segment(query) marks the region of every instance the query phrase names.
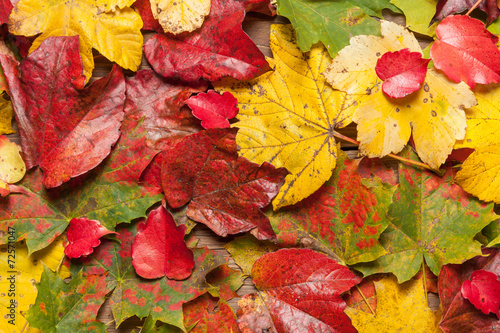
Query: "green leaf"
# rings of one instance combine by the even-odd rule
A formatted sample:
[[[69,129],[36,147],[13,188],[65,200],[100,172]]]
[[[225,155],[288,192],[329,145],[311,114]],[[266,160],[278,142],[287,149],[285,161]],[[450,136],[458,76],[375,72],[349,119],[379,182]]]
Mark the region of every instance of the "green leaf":
[[[66,282],[44,265],[44,270],[40,282],[37,286],[38,294],[35,304],[27,311],[27,319],[31,327],[37,328],[41,330],[45,333],[60,332],[60,333],[89,331],[90,332],[105,332],[105,325],[95,320],[99,309],[105,300],[106,290],[106,275],[91,275],[83,277],[80,273],[67,284]]]
[[[439,22],[436,22],[431,25],[429,25],[436,11],[436,7],[438,0],[424,0],[420,1],[410,0],[391,0],[391,3],[395,5],[401,9],[405,15],[407,28],[418,33],[429,36],[434,36],[436,27]]]
[[[432,172],[419,169],[408,165],[400,164],[399,169],[400,186],[394,195],[393,203],[390,207],[388,215],[392,218],[392,222],[380,237],[380,242],[388,253],[371,263],[359,264],[352,267],[367,275],[384,272],[393,272],[397,277],[399,283],[407,281],[413,277],[421,268],[424,260],[434,274],[438,275],[443,265],[454,263],[461,263],[477,255],[481,255],[481,244],[473,239],[476,234],[492,221],[499,217],[493,212],[493,204],[485,204],[465,192],[457,185],[453,184],[453,177],[456,171],[448,164],[445,168],[445,173],[442,178]],[[415,154],[411,153],[410,159],[418,160]]]
[[[358,165],[360,160],[349,160],[343,151],[339,150],[337,165],[330,180],[312,195],[294,206],[284,208],[276,212],[270,212],[270,220],[280,243],[286,246],[294,246],[307,245],[337,258],[338,261],[350,264],[361,262],[371,261],[387,253],[385,249],[378,242],[379,235],[385,230],[390,220],[386,217],[395,187],[383,184],[377,176],[373,180],[367,179],[362,179],[357,172]]]
[[[278,4],[277,13],[288,18],[291,22],[297,33],[297,41],[299,46],[302,51],[309,51],[312,45],[320,41],[324,44],[331,56],[333,56],[345,46],[349,45],[349,39],[353,36],[366,34],[367,35],[376,35],[380,36],[380,24],[369,15],[382,18],[382,8],[388,8],[395,12],[400,12],[398,8],[392,5],[389,0],[352,0],[342,1],[320,0],[278,0]]]

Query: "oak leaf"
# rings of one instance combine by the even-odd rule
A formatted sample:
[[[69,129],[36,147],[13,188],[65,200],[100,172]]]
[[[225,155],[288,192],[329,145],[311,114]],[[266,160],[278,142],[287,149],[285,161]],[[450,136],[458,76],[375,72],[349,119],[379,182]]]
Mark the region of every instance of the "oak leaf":
[[[477,270],[472,273],[470,279],[463,282],[461,289],[461,293],[464,298],[469,300],[475,307],[479,309],[485,314],[494,313],[499,318],[500,294],[500,283],[496,274],[483,270]]]
[[[206,93],[201,93],[188,99],[186,103],[192,110],[194,116],[202,121],[201,125],[206,129],[213,128],[225,128],[230,127],[229,119],[233,118],[238,114],[238,109],[236,106],[238,102],[236,98],[229,92],[224,92],[223,94],[219,94],[213,90],[210,90]]]
[[[16,133],[12,127],[12,119],[14,114],[12,106],[11,101],[5,100],[3,96],[0,95],[0,135]]]
[[[31,46],[30,53],[39,47],[42,41],[51,36],[79,36],[79,50],[83,63],[84,73],[88,81],[92,75],[92,71],[94,67],[94,59],[92,53],[92,47],[111,61],[116,63],[125,69],[136,71],[141,62],[143,38],[140,30],[142,23],[140,16],[128,6],[132,5],[133,0],[68,0],[20,0],[15,6],[9,18],[9,31],[15,35],[32,36],[40,34]]]
[[[423,53],[415,37],[401,26],[391,22],[382,21],[382,37],[370,36],[356,36],[351,39],[351,45],[342,50],[325,73],[327,80],[334,88],[347,92],[351,101],[348,108],[353,114],[353,119],[357,124],[359,146],[362,154],[371,157],[381,157],[391,153],[398,153],[403,149],[412,134],[419,157],[434,169],[438,169],[450,153],[456,140],[464,139],[466,126],[463,108],[470,107],[476,104],[475,96],[464,83],[455,84],[434,69],[428,71],[422,88],[411,95],[401,99],[391,99],[384,95],[380,88],[381,82],[374,70],[378,58],[388,51],[396,51],[406,48],[413,52]]]
[[[201,27],[204,21],[205,16],[209,14],[211,0],[151,0],[151,8],[154,19],[157,19],[165,32],[175,34],[179,34],[183,32],[191,32]]]
[[[422,0],[418,1],[398,0],[391,0],[391,3],[398,7],[405,15],[407,29],[425,35],[434,36],[437,22],[429,24],[435,12],[437,0]]]
[[[379,332],[414,332],[429,333],[433,332],[437,333],[441,332],[438,325],[441,314],[433,311],[429,308],[423,286],[422,282],[418,280],[409,281],[403,284],[399,285],[394,277],[385,277],[384,279],[374,282],[377,296],[377,309],[376,314],[369,313],[348,307],[345,312],[351,319],[354,326],[360,333]]]
[[[442,20],[450,15],[462,12],[471,8],[476,4],[477,0],[439,0],[436,6],[436,11],[431,23],[437,21]],[[500,10],[497,4],[497,0],[488,0],[479,2],[478,8],[487,14],[487,24],[489,24],[496,20],[500,14]]]
[[[53,37],[46,40],[42,45],[19,64],[14,59],[0,54],[0,64],[3,68],[8,83],[17,122],[19,126],[22,146],[28,170],[39,164],[44,173],[43,185],[49,188],[58,186],[72,178],[81,175],[94,168],[106,158],[119,137],[125,99],[125,80],[121,71],[116,65],[108,75],[84,89],[85,78],[82,74],[82,63],[78,51],[78,37]]]
[[[347,126],[351,121],[351,114],[343,111],[345,93],[332,90],[321,75],[329,63],[329,56],[325,48],[317,45],[307,54],[302,53],[295,43],[294,31],[291,25],[272,25],[270,43],[275,58],[270,60],[275,70],[250,81],[224,80],[213,84],[218,91],[230,91],[238,100],[239,113],[236,119],[240,121],[232,125],[239,128],[237,143],[241,147],[240,154],[255,163],[269,162],[278,167],[285,167],[290,173],[273,203],[274,209],[294,204],[314,193],[323,183],[329,179],[336,164],[337,148],[334,137],[335,129]]]
[[[24,176],[26,172],[26,167],[21,155],[21,150],[18,145],[8,140],[6,136],[0,135],[0,196],[6,196],[11,192],[9,185],[20,181]]]
[[[100,246],[100,242],[99,238],[105,235],[110,234],[115,232],[109,230],[102,226],[98,220],[90,220],[84,217],[82,218],[74,218],[70,221],[66,236],[69,243],[65,249],[65,254],[70,258],[77,258],[82,256],[86,256],[92,253],[94,247]]]

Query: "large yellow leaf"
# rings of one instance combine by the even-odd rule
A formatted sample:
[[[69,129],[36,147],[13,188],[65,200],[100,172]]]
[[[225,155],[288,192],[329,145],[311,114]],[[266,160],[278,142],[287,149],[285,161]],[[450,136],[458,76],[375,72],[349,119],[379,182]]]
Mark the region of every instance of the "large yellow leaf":
[[[333,134],[336,127],[343,127],[351,122],[351,115],[341,110],[346,96],[343,92],[335,91],[327,84],[321,74],[326,68],[330,61],[328,53],[324,47],[317,45],[305,54],[297,47],[292,25],[272,25],[270,42],[275,60],[269,59],[275,70],[250,81],[239,81],[228,79],[215,84],[218,90],[230,91],[238,100],[240,109],[237,123],[233,125],[240,128],[236,140],[241,149],[240,154],[256,163],[270,162],[277,167],[285,167],[292,173],[287,176],[285,182],[273,203],[275,209],[295,203],[307,197],[318,189],[323,183],[329,179],[336,164],[337,148]]]
[[[12,124],[13,110],[11,102],[4,99],[4,97],[0,95],[0,135],[16,133],[12,127]]]
[[[176,34],[184,32],[190,32],[201,27],[205,17],[209,14],[211,2],[210,0],[151,0],[151,7],[154,18],[158,20],[165,32]]]
[[[441,315],[439,311],[434,312],[428,306],[422,280],[411,280],[400,285],[399,286],[395,277],[391,276],[374,282],[376,290],[377,300],[377,306],[375,315],[356,309],[348,307],[344,312],[350,317],[355,328],[361,333],[383,333],[387,332],[414,333],[427,333],[442,332],[438,325]]]
[[[8,140],[6,136],[0,135],[0,196],[4,196],[10,193],[9,185],[20,181],[24,176],[26,172],[26,167],[21,155],[21,150],[18,145]]]
[[[49,246],[28,256],[28,250],[24,241],[10,245],[5,244],[0,246],[0,289],[2,294],[0,298],[0,332],[20,332],[26,323],[24,316],[31,305],[35,303],[37,292],[34,282],[39,282],[43,269],[43,264],[55,271],[64,255],[64,249],[62,239],[58,239]],[[13,326],[9,321],[11,312],[9,307],[12,298],[14,299],[17,305],[14,312],[15,320]],[[60,275],[64,278],[69,277],[69,272],[65,266],[61,266]],[[31,328],[23,332],[41,332]],[[15,296],[9,295],[9,293],[15,293]],[[8,232],[12,230],[3,231]]]
[[[361,153],[370,157],[381,157],[391,153],[397,153],[402,150],[412,134],[418,154],[423,161],[436,169],[444,162],[451,151],[456,140],[463,139],[466,128],[466,120],[463,108],[472,106],[477,103],[474,95],[464,83],[455,83],[449,80],[442,74],[433,69],[429,70],[422,88],[416,92],[402,99],[395,99],[387,97],[380,88],[382,83],[375,71],[377,60],[386,52],[408,48],[413,52],[423,52],[414,36],[403,27],[391,22],[382,21],[381,30],[383,37],[369,36],[359,36],[351,38],[351,45],[344,48],[334,60],[325,73],[327,80],[334,88],[347,92],[354,101],[349,103],[354,120],[358,125],[358,137]]]
[[[139,15],[132,9],[124,5],[130,5],[133,1],[129,0],[104,2],[103,0],[20,0],[15,6],[9,19],[9,32],[19,35],[32,36],[42,33],[33,43],[30,52],[37,48],[42,41],[51,36],[69,36],[80,35],[80,52],[83,62],[85,75],[90,79],[94,66],[92,47],[97,50],[108,59],[115,62],[123,68],[135,71],[141,62],[143,39],[140,29],[142,28],[142,21]],[[102,8],[110,8],[106,11]]]

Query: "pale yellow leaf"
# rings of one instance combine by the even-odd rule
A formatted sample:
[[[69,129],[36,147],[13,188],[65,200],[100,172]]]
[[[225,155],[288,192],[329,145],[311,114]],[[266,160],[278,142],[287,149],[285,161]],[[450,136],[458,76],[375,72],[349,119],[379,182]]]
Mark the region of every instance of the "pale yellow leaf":
[[[209,13],[211,4],[210,0],[151,0],[151,7],[154,18],[158,20],[165,32],[176,34],[193,31],[201,27],[205,18]]]
[[[25,164],[21,156],[21,151],[20,147],[16,144],[10,141],[4,136],[0,136],[0,195],[4,196],[10,193],[9,184],[15,183],[19,181],[23,178],[26,171]]]
[[[302,53],[296,44],[293,28],[289,25],[273,25],[271,29],[271,38],[270,42],[274,57],[270,64],[275,70],[250,81],[239,81],[227,79],[214,84],[218,91],[230,91],[238,100],[239,113],[237,117],[239,121],[233,125],[240,128],[237,137],[237,143],[241,147],[240,154],[255,163],[271,162],[274,166],[287,168],[291,174],[287,176],[285,182],[272,204],[275,209],[294,204],[315,192],[323,183],[329,179],[336,164],[337,147],[334,137],[334,129],[348,125],[351,121],[350,110],[342,111],[345,98],[345,93],[334,90],[327,84],[321,74],[329,64],[330,58],[325,48],[318,44],[307,53]]]
[[[6,100],[0,94],[0,135],[16,133],[12,127],[13,110],[11,102]]]

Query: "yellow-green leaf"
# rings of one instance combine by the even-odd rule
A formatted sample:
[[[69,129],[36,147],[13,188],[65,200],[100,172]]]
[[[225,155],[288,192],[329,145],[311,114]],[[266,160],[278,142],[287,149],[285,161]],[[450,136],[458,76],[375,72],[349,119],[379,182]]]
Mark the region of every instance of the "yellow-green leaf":
[[[274,209],[293,204],[307,197],[318,189],[323,183],[329,179],[336,164],[337,148],[333,134],[335,128],[348,125],[352,120],[348,110],[342,112],[346,94],[334,90],[327,84],[321,74],[329,64],[330,58],[325,48],[317,44],[307,53],[302,53],[297,45],[292,25],[272,25],[270,45],[275,58],[270,61],[275,70],[250,81],[239,81],[227,79],[214,84],[219,91],[230,91],[239,101],[239,122],[233,125],[239,128],[237,139],[241,155],[256,163],[271,162],[274,166],[287,168],[290,172],[273,203]]]
[[[11,102],[6,100],[0,94],[0,135],[9,134],[15,133],[15,131],[12,127],[12,124],[13,110]]]
[[[395,5],[402,10],[405,15],[407,28],[413,31],[424,35],[433,36],[435,35],[435,30],[438,23],[436,22],[431,25],[429,25],[436,11],[436,7],[438,0],[422,0],[418,1],[412,0],[391,0],[391,3]]]
[[[209,0],[151,0],[151,8],[154,18],[158,20],[165,32],[176,34],[193,31],[201,27],[205,17],[209,14],[211,1]]]

